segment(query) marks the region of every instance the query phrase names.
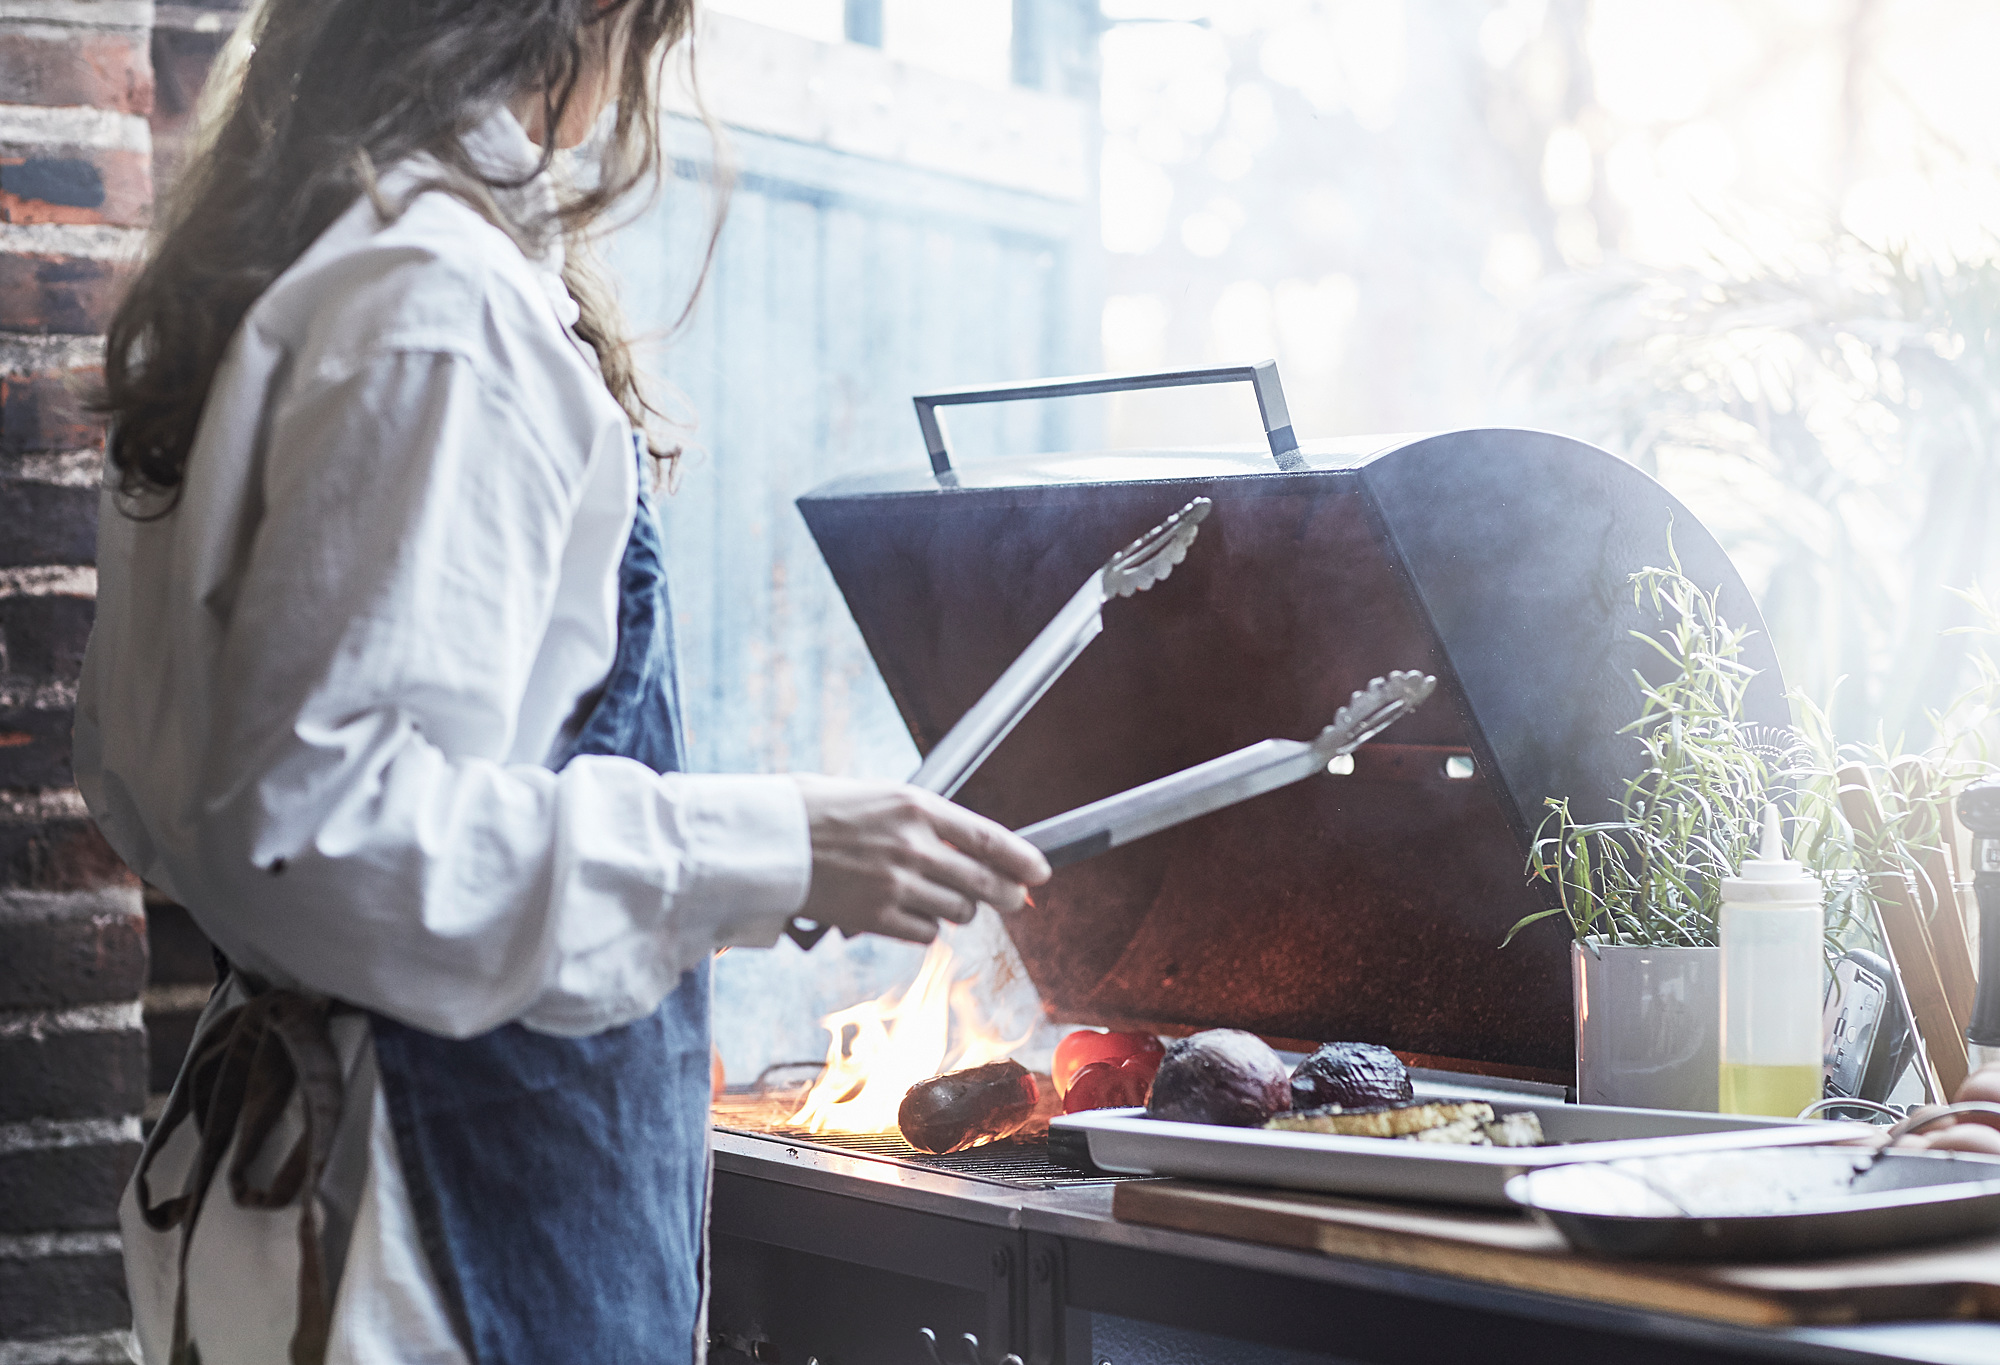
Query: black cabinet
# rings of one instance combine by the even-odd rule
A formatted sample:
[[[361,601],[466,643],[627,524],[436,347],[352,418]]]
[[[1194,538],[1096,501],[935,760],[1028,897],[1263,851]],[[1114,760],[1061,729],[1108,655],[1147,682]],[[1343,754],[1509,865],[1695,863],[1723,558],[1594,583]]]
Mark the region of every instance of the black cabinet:
[[[934,1194],[916,1209],[895,1181],[850,1181],[851,1194],[721,1169],[714,1180],[710,1358],[723,1365],[752,1360],[779,1365],[1393,1365],[1476,1360],[1485,1365],[1588,1361],[1665,1365],[1669,1362],[1854,1361],[1907,1358],[1836,1344],[1824,1333],[1786,1333],[1729,1327],[1506,1290],[1430,1275],[1202,1238],[1136,1238],[1106,1217],[966,1199],[961,1218]],[[1187,1255],[1139,1243],[1187,1242]],[[1068,1224],[1075,1235],[1039,1230]]]

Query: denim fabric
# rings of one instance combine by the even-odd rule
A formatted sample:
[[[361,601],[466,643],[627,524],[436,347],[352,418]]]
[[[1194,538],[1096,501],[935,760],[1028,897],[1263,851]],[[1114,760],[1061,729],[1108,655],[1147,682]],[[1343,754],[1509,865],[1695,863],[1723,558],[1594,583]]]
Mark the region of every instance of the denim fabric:
[[[476,1365],[533,1365],[572,1361],[605,1365],[692,1360],[700,1327],[710,1085],[709,972],[706,964],[687,973],[654,1015],[586,1038],[557,1038],[510,1024],[470,1040],[448,1040],[375,1016],[373,1026],[380,1074],[419,1229],[462,1341]],[[671,625],[660,539],[642,471],[640,505],[620,568],[619,645],[604,689],[571,752],[624,755],[662,772],[679,769],[682,749]]]
[[[600,697],[569,748],[567,758],[582,754],[616,755],[634,759],[661,773],[682,770],[684,751],[671,607],[661,541],[642,457],[638,511],[620,566],[619,636],[614,662]]]

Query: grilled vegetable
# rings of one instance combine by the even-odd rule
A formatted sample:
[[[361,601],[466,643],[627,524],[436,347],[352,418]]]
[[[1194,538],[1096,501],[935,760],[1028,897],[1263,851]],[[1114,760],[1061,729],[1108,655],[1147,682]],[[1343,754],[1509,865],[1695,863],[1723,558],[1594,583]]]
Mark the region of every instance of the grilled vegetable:
[[[1488,1104],[1481,1102],[1424,1102],[1355,1110],[1333,1106],[1276,1116],[1263,1126],[1272,1130],[1373,1137],[1426,1143],[1523,1148],[1547,1144],[1536,1114],[1524,1111],[1496,1118]]]
[[[1477,1101],[1460,1103],[1431,1102],[1353,1110],[1330,1106],[1310,1111],[1278,1115],[1263,1126],[1275,1130],[1391,1138],[1402,1137],[1466,1121],[1491,1122],[1494,1116],[1489,1104]]]
[[[1521,1148],[1549,1145],[1537,1116],[1532,1112],[1524,1111],[1506,1115],[1482,1125],[1482,1130],[1488,1141],[1496,1147]]]
[[[1010,1060],[930,1078],[911,1087],[899,1108],[898,1123],[902,1135],[914,1147],[933,1154],[956,1151],[1008,1137],[1035,1119],[1040,1095],[1034,1076],[1018,1063]]]
[[[1141,1056],[1130,1056],[1116,1062],[1099,1061],[1086,1064],[1075,1072],[1064,1099],[1064,1113],[1077,1113],[1095,1109],[1143,1106],[1147,1101],[1157,1068],[1157,1059]]]
[[[1165,1050],[1158,1037],[1150,1033],[1130,1032],[1101,1032],[1082,1028],[1065,1036],[1055,1050],[1051,1073],[1057,1089],[1066,1095],[1076,1073],[1085,1065],[1096,1062],[1118,1063],[1128,1058],[1136,1057],[1145,1060],[1148,1083]]]
[[[1407,1103],[1413,1098],[1413,1085],[1407,1069],[1393,1051],[1375,1044],[1355,1042],[1335,1042],[1322,1045],[1293,1070],[1290,1083],[1292,1110],[1300,1111],[1335,1105],[1348,1109],[1372,1108]]]
[[[1519,1148],[1546,1145],[1538,1117],[1531,1112],[1520,1112],[1488,1121],[1470,1117],[1405,1135],[1398,1140],[1405,1141],[1459,1145]]]
[[[1470,1117],[1401,1136],[1398,1141],[1451,1145],[1486,1146],[1492,1145],[1484,1131],[1482,1120]]]
[[[1030,1073],[1030,1079],[1037,1091],[1037,1104],[1031,1115],[1016,1129],[1005,1136],[1008,1141],[1024,1141],[1047,1138],[1051,1119],[1064,1112],[1062,1099],[1049,1075],[1044,1073]]]
[[[1290,1098],[1286,1068],[1269,1046],[1256,1036],[1239,1030],[1217,1028],[1176,1040],[1167,1047],[1154,1080],[1148,1104],[1148,1115],[1160,1119],[1254,1128],[1288,1107]]]

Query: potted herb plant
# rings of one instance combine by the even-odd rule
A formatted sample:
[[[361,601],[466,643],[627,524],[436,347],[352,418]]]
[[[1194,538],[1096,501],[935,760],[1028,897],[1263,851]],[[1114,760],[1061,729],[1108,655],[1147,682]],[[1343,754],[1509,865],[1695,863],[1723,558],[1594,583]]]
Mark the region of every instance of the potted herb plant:
[[[1753,839],[1778,757],[1789,749],[1789,736],[1768,734],[1743,720],[1744,694],[1755,672],[1739,658],[1748,632],[1727,624],[1715,600],[1684,574],[1670,548],[1670,567],[1645,569],[1633,576],[1634,597],[1661,619],[1659,633],[1633,632],[1664,658],[1660,682],[1639,676],[1642,710],[1628,728],[1643,752],[1641,771],[1626,784],[1612,819],[1579,822],[1566,799],[1554,799],[1530,851],[1529,876],[1552,887],[1556,905],[1515,924],[1508,938],[1537,920],[1564,915],[1572,928],[1578,1099],[1587,1103],[1704,1110],[1716,1108],[1720,962],[1717,932],[1721,880],[1739,867]]]

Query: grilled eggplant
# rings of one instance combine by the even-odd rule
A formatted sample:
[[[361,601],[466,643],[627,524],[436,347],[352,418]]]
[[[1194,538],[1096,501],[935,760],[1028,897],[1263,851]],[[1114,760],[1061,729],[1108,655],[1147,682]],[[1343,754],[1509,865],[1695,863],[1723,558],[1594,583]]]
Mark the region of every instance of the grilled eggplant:
[[[1042,1096],[1035,1077],[1017,1062],[1009,1060],[938,1076],[912,1086],[899,1107],[898,1124],[903,1137],[915,1148],[930,1153],[952,1152],[1013,1136],[1036,1119]]]
[[[1405,1064],[1388,1048],[1361,1042],[1335,1042],[1323,1045],[1296,1066],[1290,1079],[1293,1111],[1301,1111],[1336,1105],[1350,1110],[1403,1104],[1413,1100],[1413,1085]]]

